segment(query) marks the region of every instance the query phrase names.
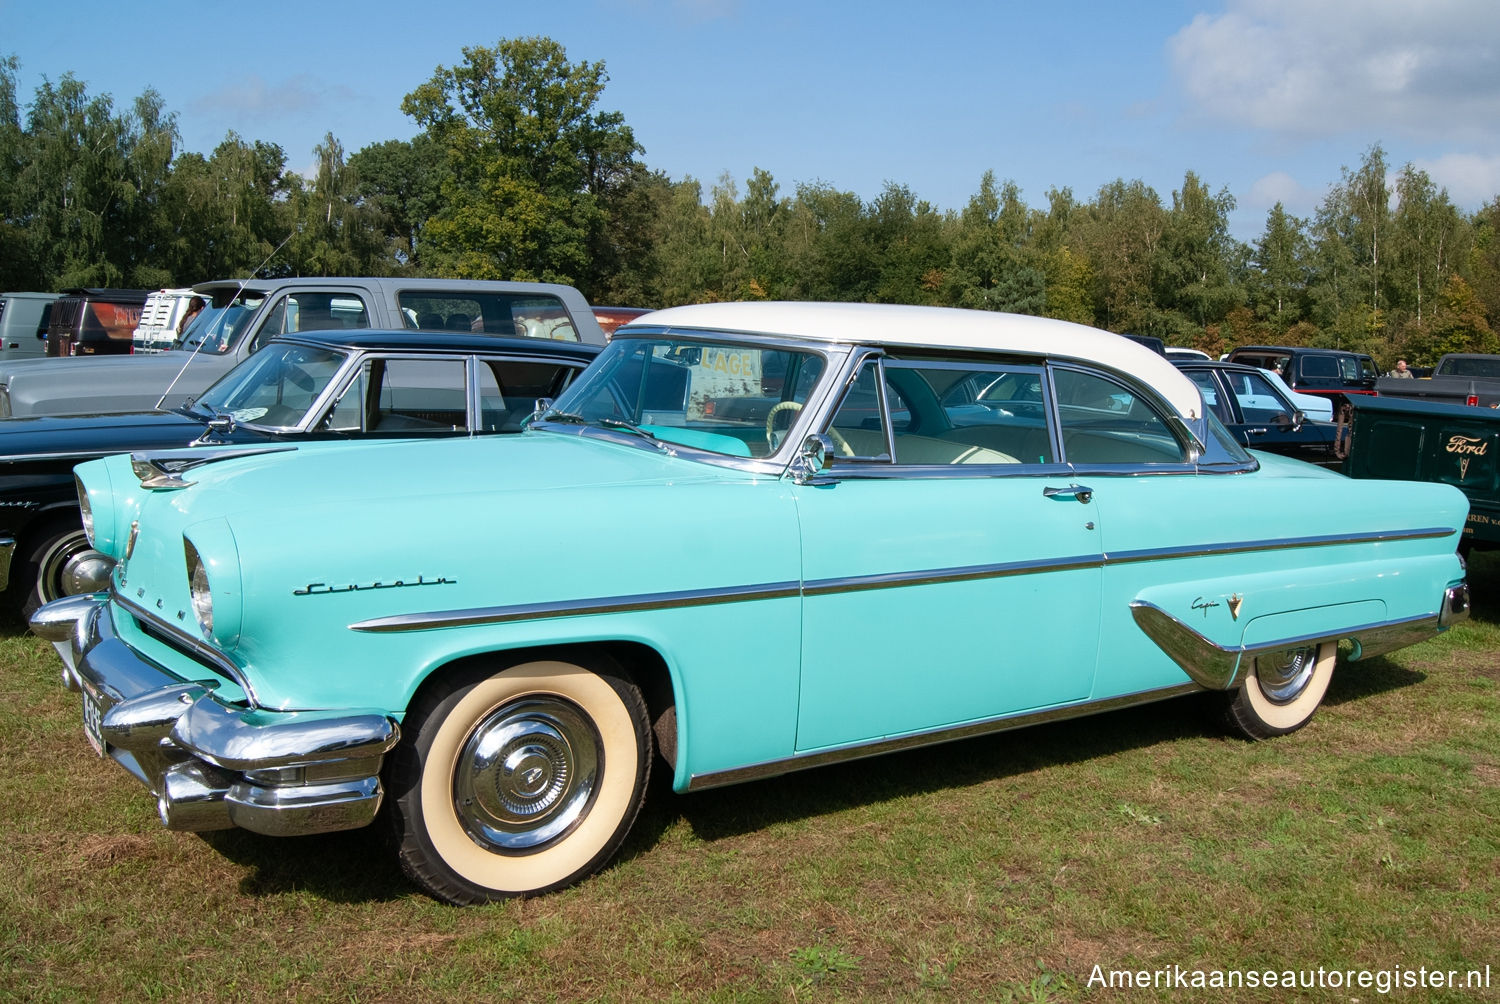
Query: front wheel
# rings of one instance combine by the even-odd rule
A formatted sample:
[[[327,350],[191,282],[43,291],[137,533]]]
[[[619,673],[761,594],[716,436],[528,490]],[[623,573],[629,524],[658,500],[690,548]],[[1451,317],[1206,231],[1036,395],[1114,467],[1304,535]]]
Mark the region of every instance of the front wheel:
[[[612,663],[599,659],[588,667],[561,661],[532,661],[497,672],[479,669],[443,681],[425,693],[406,718],[404,742],[393,752],[387,775],[393,796],[391,812],[402,867],[410,878],[436,898],[465,905],[546,892],[570,885],[601,867],[622,843],[642,804],[652,758],[648,716],[640,690]]]
[[[1254,659],[1242,686],[1230,695],[1226,707],[1226,722],[1230,729],[1250,739],[1264,739],[1297,731],[1309,721],[1320,704],[1331,680],[1337,653],[1336,642],[1326,642],[1320,645],[1301,646],[1259,656]]]
[[[19,597],[19,612],[27,619],[41,606],[56,599],[83,591],[85,587],[77,572],[92,561],[104,559],[90,546],[85,532],[78,521],[53,523],[42,530],[37,541],[25,549],[12,576],[14,590],[24,591]]]

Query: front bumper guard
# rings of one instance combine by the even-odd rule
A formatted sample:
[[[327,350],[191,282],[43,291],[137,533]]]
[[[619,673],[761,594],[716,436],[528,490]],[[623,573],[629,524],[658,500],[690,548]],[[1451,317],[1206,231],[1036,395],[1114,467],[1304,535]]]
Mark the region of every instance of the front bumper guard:
[[[280,712],[240,707],[216,697],[217,680],[184,681],[134,650],[117,636],[107,596],[91,594],[67,597],[41,607],[30,620],[34,632],[53,643],[63,661],[63,683],[81,694],[99,712],[98,733],[104,752],[139,779],[156,795],[160,820],[170,829],[199,831],[239,827],[264,834],[290,836],[357,828],[370,824],[384,799],[379,775],[384,756],[400,739],[399,726],[383,712],[317,711]]]

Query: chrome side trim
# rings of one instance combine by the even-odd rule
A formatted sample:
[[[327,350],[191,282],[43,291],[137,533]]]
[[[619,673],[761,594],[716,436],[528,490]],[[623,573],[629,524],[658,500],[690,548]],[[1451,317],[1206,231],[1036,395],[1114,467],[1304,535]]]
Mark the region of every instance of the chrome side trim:
[[[762,600],[829,595],[875,589],[897,588],[1048,572],[1067,571],[1139,562],[1264,550],[1424,539],[1446,536],[1457,531],[1446,528],[1426,528],[1407,531],[1389,531],[1254,541],[1239,541],[1192,547],[1151,549],[1100,555],[1079,555],[1028,562],[1011,562],[811,580],[800,584],[794,581],[746,586],[656,593],[396,615],[350,623],[349,630],[365,632],[396,632],[514,622],[519,620],[545,619]]]
[[[1226,690],[1238,685],[1244,680],[1240,670],[1248,660],[1279,650],[1350,639],[1354,647],[1349,659],[1353,661],[1372,657],[1423,641],[1445,630],[1441,612],[1393,621],[1353,626],[1335,631],[1283,638],[1253,646],[1226,647],[1217,644],[1154,604],[1137,600],[1130,604],[1132,616],[1141,630],[1191,678],[1205,689]]]
[[[796,597],[800,595],[800,584],[793,581],[755,586],[733,587],[716,590],[693,590],[618,597],[482,608],[376,618],[349,625],[351,630],[367,632],[393,632],[501,623],[516,621],[684,607]]]
[[[162,641],[185,652],[190,657],[207,664],[209,668],[234,681],[245,694],[247,700],[253,709],[261,706],[255,695],[254,689],[240,668],[200,638],[154,615],[147,609],[129,600],[117,591],[112,591],[111,596],[115,604],[137,620],[145,623],[143,630],[165,636]]]
[[[8,587],[10,570],[17,542],[12,538],[0,538],[0,591]]]
[[[1333,546],[1348,544],[1373,543],[1440,538],[1457,532],[1453,528],[1432,527],[1398,531],[1379,531],[1356,534],[1338,534],[1250,541],[1230,542],[1194,548],[1189,547],[1149,549],[1111,553],[1106,555],[1106,564],[1122,564],[1145,561],[1241,553],[1260,550]]]
[[[726,770],[692,775],[686,790],[694,791],[771,777],[805,769],[1022,728],[1044,723],[1082,717],[1199,692],[1202,688],[1189,683],[1095,702],[1085,702],[924,731],[894,738],[818,751]]]

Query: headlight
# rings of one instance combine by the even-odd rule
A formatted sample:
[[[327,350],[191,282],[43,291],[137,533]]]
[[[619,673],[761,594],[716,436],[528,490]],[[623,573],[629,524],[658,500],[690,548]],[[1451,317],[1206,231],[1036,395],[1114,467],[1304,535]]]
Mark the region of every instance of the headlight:
[[[205,636],[211,638],[213,634],[213,604],[207,569],[197,550],[190,541],[184,540],[187,570],[189,581],[191,605],[197,620]]]
[[[92,507],[86,490],[81,480],[75,474],[75,485],[79,501],[82,526],[91,547],[95,547],[94,524]]]

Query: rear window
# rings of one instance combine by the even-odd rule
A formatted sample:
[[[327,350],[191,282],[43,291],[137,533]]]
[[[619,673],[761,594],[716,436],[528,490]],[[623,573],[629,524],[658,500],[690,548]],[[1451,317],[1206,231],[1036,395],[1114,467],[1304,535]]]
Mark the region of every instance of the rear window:
[[[496,293],[464,293],[437,291],[404,291],[397,298],[406,328],[571,341],[580,341],[579,336],[562,302],[555,297]]]

